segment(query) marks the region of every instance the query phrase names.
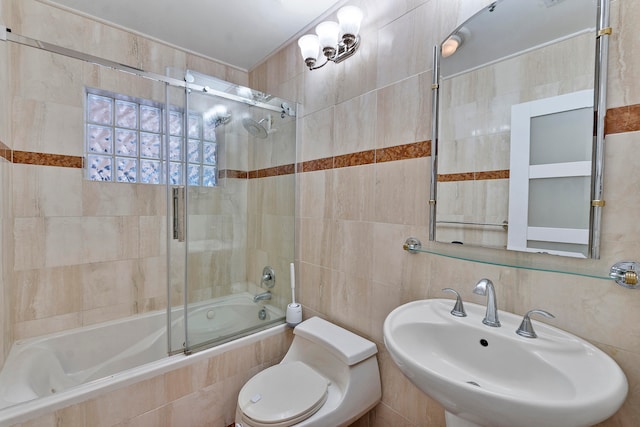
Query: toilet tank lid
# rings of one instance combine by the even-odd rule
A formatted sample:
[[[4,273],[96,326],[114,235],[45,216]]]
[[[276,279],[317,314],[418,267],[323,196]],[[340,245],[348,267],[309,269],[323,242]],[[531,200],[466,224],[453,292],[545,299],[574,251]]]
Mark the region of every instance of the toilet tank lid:
[[[376,354],[377,350],[375,343],[318,317],[312,317],[299,324],[294,330],[294,334],[307,339],[326,348],[345,363],[350,366],[360,362]]]

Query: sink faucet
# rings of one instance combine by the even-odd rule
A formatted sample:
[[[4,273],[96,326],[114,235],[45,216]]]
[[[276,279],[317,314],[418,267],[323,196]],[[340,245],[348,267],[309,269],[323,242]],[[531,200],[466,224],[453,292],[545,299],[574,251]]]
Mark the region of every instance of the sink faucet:
[[[475,286],[472,292],[479,295],[487,295],[487,305],[485,317],[482,322],[486,325],[493,327],[500,327],[501,325],[498,316],[496,299],[494,286],[491,280],[484,278],[479,281]]]
[[[256,302],[264,300],[270,300],[272,296],[272,295],[270,291],[268,291],[255,295],[253,301]]]

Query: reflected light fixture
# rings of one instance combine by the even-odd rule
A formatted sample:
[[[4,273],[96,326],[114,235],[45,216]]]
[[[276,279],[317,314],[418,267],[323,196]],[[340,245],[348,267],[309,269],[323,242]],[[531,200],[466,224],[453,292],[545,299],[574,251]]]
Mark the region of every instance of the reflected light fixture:
[[[206,124],[213,125],[215,129],[219,126],[227,124],[231,121],[231,114],[226,106],[222,105],[216,105],[204,114],[204,119]]]
[[[471,39],[472,34],[467,27],[460,27],[448,38],[442,43],[441,48],[441,54],[443,58],[449,57],[455,53],[463,44]]]
[[[308,34],[301,37],[298,42],[303,59],[310,70],[321,68],[329,62],[340,63],[354,54],[358,48],[360,41],[359,32],[363,14],[361,10],[354,6],[345,6],[338,10],[337,17],[339,22],[331,21],[326,21],[321,23],[316,26],[316,34]],[[325,59],[320,65],[316,65],[321,50]]]
[[[462,39],[458,34],[454,34],[442,43],[441,49],[441,53],[444,58],[448,57],[454,54],[462,43]]]

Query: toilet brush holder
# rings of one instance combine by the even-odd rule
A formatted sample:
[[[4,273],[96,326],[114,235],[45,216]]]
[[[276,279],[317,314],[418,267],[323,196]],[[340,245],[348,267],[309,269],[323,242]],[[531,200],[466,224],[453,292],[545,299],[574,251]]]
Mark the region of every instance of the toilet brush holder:
[[[302,319],[302,309],[301,304],[297,303],[291,303],[287,305],[286,318],[286,322],[290,327],[294,327],[301,323]]]

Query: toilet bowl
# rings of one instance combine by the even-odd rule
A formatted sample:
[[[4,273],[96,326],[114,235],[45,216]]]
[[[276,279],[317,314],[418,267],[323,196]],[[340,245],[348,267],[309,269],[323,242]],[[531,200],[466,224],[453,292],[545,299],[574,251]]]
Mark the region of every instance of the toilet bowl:
[[[242,388],[238,396],[236,412],[236,427],[330,427],[348,426],[375,406],[381,400],[381,388],[379,370],[376,356],[377,349],[374,343],[320,318],[314,317],[299,324],[294,330],[294,338],[290,348],[280,364],[268,368],[251,378]]]

